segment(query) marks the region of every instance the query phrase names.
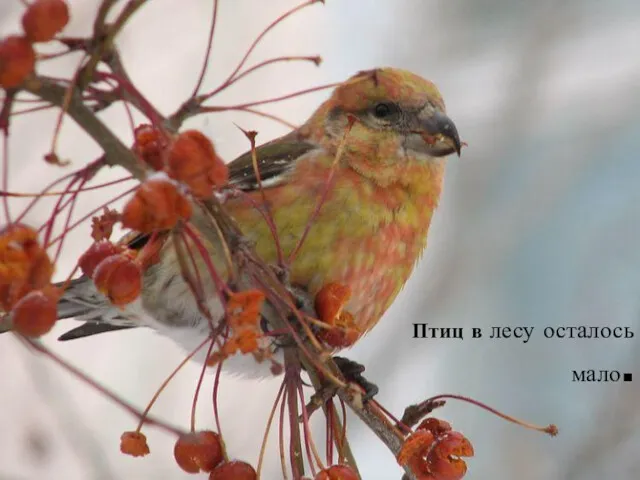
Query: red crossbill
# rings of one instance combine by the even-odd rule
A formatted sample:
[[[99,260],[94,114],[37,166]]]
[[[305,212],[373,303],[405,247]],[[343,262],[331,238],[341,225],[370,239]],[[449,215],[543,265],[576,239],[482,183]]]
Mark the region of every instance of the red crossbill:
[[[296,248],[323,195],[324,201],[290,266],[290,281],[313,296],[325,285],[333,282],[348,286],[352,294],[345,308],[354,318],[358,330],[365,332],[376,324],[404,285],[426,246],[428,229],[441,194],[446,155],[460,151],[461,144],[455,125],[446,115],[443,99],[433,83],[407,71],[387,67],[359,73],[337,87],[329,99],[321,105],[304,125],[286,135],[260,147],[256,150],[263,191],[259,189],[250,151],[229,164],[230,185],[247,193],[227,199],[225,206],[266,264],[275,264],[279,256],[269,224],[255,207],[266,200],[275,225],[283,258],[288,258]],[[145,270],[141,298],[122,309],[114,307],[96,290],[88,278],[74,281],[59,304],[59,318],[73,317],[89,322],[63,335],[62,339],[76,338],[119,328],[148,326],[170,337],[189,350],[200,344],[210,331],[210,323],[202,315],[188,286],[181,275],[175,252],[169,241],[161,251],[160,261]],[[210,312],[218,321],[223,311],[213,283],[203,280]],[[208,245],[209,253],[214,264],[224,272],[223,255],[219,247]],[[326,182],[331,175],[332,183],[328,189]],[[236,363],[254,361],[238,359]]]

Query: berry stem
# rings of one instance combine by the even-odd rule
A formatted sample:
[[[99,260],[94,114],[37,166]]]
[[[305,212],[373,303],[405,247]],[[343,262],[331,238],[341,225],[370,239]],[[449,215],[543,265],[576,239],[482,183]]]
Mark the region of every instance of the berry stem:
[[[454,399],[469,403],[479,407],[505,420],[523,427],[529,429],[549,434],[551,436],[556,436],[558,433],[558,429],[556,425],[552,424],[543,427],[518,419],[517,418],[503,413],[481,402],[471,398],[455,394],[442,394],[430,398],[418,405],[422,405],[445,399]]]

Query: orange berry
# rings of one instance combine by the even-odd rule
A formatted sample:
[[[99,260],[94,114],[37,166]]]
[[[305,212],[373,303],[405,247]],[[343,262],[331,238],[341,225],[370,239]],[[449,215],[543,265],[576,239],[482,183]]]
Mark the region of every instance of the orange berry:
[[[94,282],[98,290],[109,298],[112,303],[117,306],[123,306],[133,301],[140,295],[142,287],[142,274],[140,265],[128,256],[123,254],[117,254],[108,257],[101,261],[95,268],[93,275]]]
[[[27,38],[32,42],[45,42],[50,40],[66,26],[69,21],[69,10],[67,4],[62,0],[35,0],[29,5],[22,18],[23,29]]]
[[[245,354],[249,353],[254,352],[258,349],[258,331],[251,329],[243,329],[236,334],[238,348],[241,353]]]
[[[319,328],[317,334],[318,338],[330,347],[339,348],[351,347],[360,337],[360,332],[353,316],[348,312],[343,312],[333,320],[333,326],[328,328]]]
[[[214,188],[219,187],[227,183],[228,179],[228,169],[222,160],[218,157],[210,140],[200,132],[195,130],[190,130],[179,134],[170,147],[167,164],[168,174],[173,178],[187,185],[194,196],[200,198],[205,198],[211,195]]]
[[[155,230],[168,230],[175,226],[180,219],[188,219],[192,213],[192,207],[187,198],[179,192],[176,185],[165,177],[152,177],[141,184],[133,196],[124,207],[122,214],[122,226],[145,233],[149,233]]]
[[[94,243],[84,252],[78,261],[79,267],[85,276],[92,277],[96,267],[106,258],[123,252],[124,248],[121,246],[116,245],[107,240],[103,240]]]
[[[20,224],[12,224],[0,231],[0,307],[7,311],[14,305],[17,300],[32,290],[39,289],[49,285],[53,274],[54,266],[44,249],[38,244],[37,233],[34,229]]]
[[[319,472],[316,476],[314,480],[359,480],[357,473],[351,468],[346,465],[333,465]]]
[[[41,290],[35,290],[28,293],[17,302],[12,310],[12,322],[14,330],[23,335],[31,337],[39,337],[49,332],[57,320],[57,302],[61,295],[61,291],[54,287],[49,286]]]
[[[157,171],[162,170],[165,164],[164,155],[168,142],[166,136],[161,133],[159,129],[149,124],[140,124],[134,131],[135,142],[132,150],[147,164]]]
[[[451,431],[449,423],[435,419],[423,426],[430,428],[419,429],[407,438],[397,456],[398,463],[403,466],[408,466],[419,478],[443,480],[460,480],[465,474],[467,469],[466,462],[459,457],[472,457],[474,453],[471,443],[459,432]],[[439,435],[434,435],[434,430]]]
[[[34,70],[35,62],[35,53],[31,44],[25,38],[18,36],[9,36],[0,41],[0,87],[7,89],[15,87],[21,84],[30,73]]]
[[[150,452],[145,435],[140,432],[132,431],[124,432],[121,436],[120,451],[125,454],[135,457],[144,456],[150,453]]]
[[[242,328],[227,340],[222,347],[220,354],[224,357],[232,355],[239,351],[244,354],[254,352],[258,350],[258,333],[256,330],[248,328]],[[216,354],[209,358],[210,363],[214,365],[219,358]]]
[[[430,449],[434,441],[434,436],[430,431],[424,430],[419,430],[407,437],[405,440],[400,450],[397,455],[397,460],[400,465],[404,466],[413,460],[422,458]]]
[[[227,313],[228,311],[227,321],[232,328],[249,327],[254,327],[258,325],[262,308],[265,298],[265,294],[259,290],[246,290],[248,291],[234,292],[229,296],[227,304]]]
[[[235,460],[233,461],[225,462],[217,466],[211,473],[209,480],[257,480],[257,474],[254,468],[249,464],[242,461]]]
[[[349,287],[341,284],[331,282],[323,286],[316,295],[315,300],[315,308],[320,320],[331,324],[335,318],[339,316],[351,296],[351,291]]]
[[[3,248],[7,242],[15,242],[24,243],[28,241],[37,241],[37,234],[36,230],[29,226],[18,223],[14,223],[4,227],[0,232],[0,248]]]
[[[321,321],[328,324],[329,328],[321,328],[317,335],[320,340],[330,347],[338,348],[342,348],[353,345],[359,338],[361,333],[357,325],[353,316],[348,312],[343,311],[351,296],[351,291],[349,287],[338,283],[328,283],[322,287],[315,297],[315,309],[318,316]]]
[[[222,443],[218,434],[212,431],[200,431],[180,436],[176,442],[174,449],[174,456],[179,466],[185,471],[189,473],[197,473],[201,471],[207,472],[211,472],[223,459]]]
[[[474,451],[472,446],[468,439],[458,432],[453,431],[447,433],[442,437],[437,439],[435,444],[427,456],[427,461],[429,466],[429,470],[438,478],[444,480],[459,480],[466,474],[467,468],[466,462],[458,457],[470,457],[474,455]]]

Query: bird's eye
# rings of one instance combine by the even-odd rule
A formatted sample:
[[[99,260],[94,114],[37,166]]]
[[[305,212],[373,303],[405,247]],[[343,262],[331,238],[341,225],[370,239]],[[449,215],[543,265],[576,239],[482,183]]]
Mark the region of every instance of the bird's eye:
[[[374,111],[375,118],[376,117],[382,119],[387,118],[392,115],[393,111],[394,111],[392,106],[386,103],[379,103],[375,106]]]

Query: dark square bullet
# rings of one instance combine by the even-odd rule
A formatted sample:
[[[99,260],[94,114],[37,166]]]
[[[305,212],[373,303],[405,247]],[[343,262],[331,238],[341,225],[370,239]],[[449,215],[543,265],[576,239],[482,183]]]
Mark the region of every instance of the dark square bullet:
[[[630,373],[624,373],[623,376],[623,380],[626,382],[631,382],[632,380],[632,374]]]

